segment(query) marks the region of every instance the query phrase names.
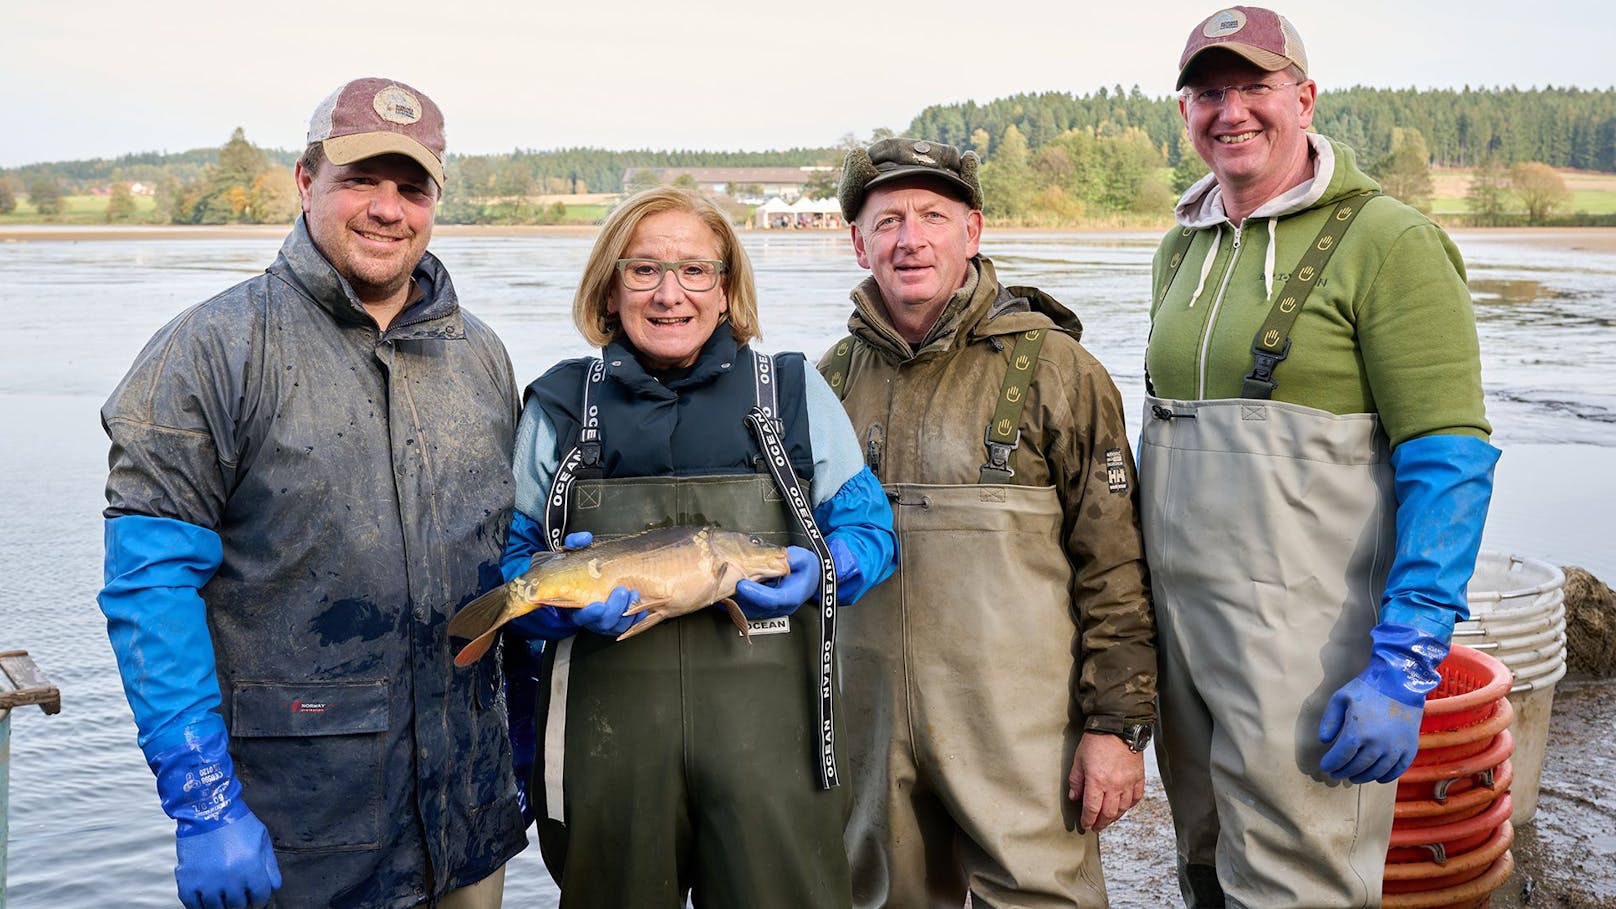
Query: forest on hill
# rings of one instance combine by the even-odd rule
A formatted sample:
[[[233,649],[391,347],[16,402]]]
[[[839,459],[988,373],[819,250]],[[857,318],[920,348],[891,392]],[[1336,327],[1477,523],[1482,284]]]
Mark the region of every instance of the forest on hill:
[[[1206,171],[1185,135],[1176,99],[1115,87],[1084,94],[1048,92],[932,106],[921,111],[901,133],[971,148],[981,154],[988,217],[1009,223],[1068,224],[1162,215],[1178,192]],[[1534,212],[1515,190],[1511,169],[1519,165],[1616,173],[1616,89],[1536,88],[1393,89],[1353,87],[1319,92],[1315,129],[1354,147],[1362,164],[1408,202],[1430,206],[1430,167],[1475,169],[1480,186],[1472,212],[1482,223],[1500,223],[1510,211],[1548,217],[1556,206]],[[280,222],[296,213],[289,171],[297,152],[257,148],[238,130],[222,147],[171,154],[132,154],[110,159],[44,163],[0,170],[0,216],[16,206],[19,198],[46,200],[45,217],[51,198],[96,193],[111,195],[109,219],[188,223]],[[882,128],[867,138],[848,136],[836,147],[757,151],[556,149],[450,156],[441,221],[464,223],[555,220],[566,208],[520,204],[531,197],[621,191],[628,168],[838,165],[846,147],[894,133]],[[122,201],[132,187],[154,200],[141,206]],[[826,182],[808,189],[823,196],[833,189]]]

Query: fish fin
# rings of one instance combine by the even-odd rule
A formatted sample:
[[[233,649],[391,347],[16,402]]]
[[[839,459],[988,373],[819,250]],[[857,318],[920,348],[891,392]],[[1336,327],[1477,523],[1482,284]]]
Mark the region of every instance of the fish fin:
[[[493,642],[498,632],[498,627],[491,629],[474,639],[455,656],[454,663],[457,667],[464,667],[469,665],[485,654]]]
[[[637,635],[662,621],[664,617],[662,613],[651,613],[644,619],[636,623],[614,640],[621,642]],[[630,614],[631,610],[624,614]]]
[[[450,636],[468,639],[478,638],[498,625],[509,601],[508,586],[503,584],[478,597],[459,610],[451,619],[446,630]]]
[[[544,550],[538,550],[532,554],[528,570],[529,571],[563,555],[565,551],[559,552]]]
[[[642,594],[641,598],[624,611],[623,615],[632,615],[644,612],[650,609],[667,605],[671,599],[667,597],[663,597],[651,599],[645,598]]]
[[[718,602],[725,607],[725,610],[749,645],[751,642],[748,622],[744,613],[736,602],[731,598],[726,597]]]

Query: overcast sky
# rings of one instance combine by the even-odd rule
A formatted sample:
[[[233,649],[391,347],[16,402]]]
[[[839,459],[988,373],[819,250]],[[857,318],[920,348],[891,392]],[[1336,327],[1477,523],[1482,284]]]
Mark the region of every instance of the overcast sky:
[[[848,132],[863,137],[879,126],[901,131],[927,105],[1052,90],[1080,94],[1119,84],[1157,97],[1171,93],[1178,54],[1192,26],[1219,7],[1212,3],[1166,0],[1097,4],[1075,0],[774,3],[770,0],[557,0],[439,3],[399,0],[236,4],[217,0],[13,0],[0,17],[0,166],[221,145],[237,125],[258,146],[301,148],[309,114],[323,97],[348,78],[380,74],[425,90],[445,110],[450,152],[482,153],[567,147],[748,150],[834,145]],[[1616,84],[1616,14],[1607,0],[1515,2],[1439,0],[1335,0],[1278,5],[1302,34],[1320,87],[1574,86],[1606,89]]]

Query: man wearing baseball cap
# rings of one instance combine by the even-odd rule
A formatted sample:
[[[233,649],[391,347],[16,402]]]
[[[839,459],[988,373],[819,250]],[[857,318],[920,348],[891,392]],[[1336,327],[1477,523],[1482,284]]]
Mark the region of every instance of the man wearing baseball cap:
[[[156,334],[102,409],[103,424],[112,442],[105,517],[105,586],[98,597],[163,809],[176,821],[178,895],[187,907],[314,907],[499,906],[505,862],[526,843],[512,770],[498,660],[456,671],[445,627],[455,609],[500,581],[499,558],[512,500],[510,465],[516,410],[515,384],[506,351],[488,327],[460,308],[449,274],[426,249],[443,181],[444,119],[421,91],[393,80],[368,78],[346,83],[317,107],[295,175],[303,212],[267,271],[185,311]]]
[[[1179,61],[1177,83],[1189,138],[1212,172],[1186,192],[1155,258],[1140,480],[1161,652],[1159,761],[1175,821],[1180,883],[1187,906],[1379,906],[1397,779],[1415,758],[1425,695],[1436,686],[1455,620],[1466,617],[1465,590],[1479,547],[1498,452],[1488,442],[1474,314],[1459,253],[1441,229],[1412,208],[1382,194],[1342,143],[1309,132],[1317,93],[1298,31],[1268,8],[1237,6],[1217,11],[1192,29]]]
[[[1033,907],[1106,906],[1096,835],[1143,797],[1143,752],[1154,716],[1155,658],[1131,455],[1118,392],[1104,368],[1078,343],[1082,325],[1066,307],[1036,288],[1002,285],[991,260],[979,254],[982,198],[976,153],[925,140],[893,137],[848,154],[839,197],[859,264],[872,272],[852,293],[851,334],[822,358],[820,369],[847,409],[868,463],[892,501],[901,555],[896,573],[841,616],[840,670],[854,805],[847,835],[856,907],[960,906],[968,893],[975,905]]]

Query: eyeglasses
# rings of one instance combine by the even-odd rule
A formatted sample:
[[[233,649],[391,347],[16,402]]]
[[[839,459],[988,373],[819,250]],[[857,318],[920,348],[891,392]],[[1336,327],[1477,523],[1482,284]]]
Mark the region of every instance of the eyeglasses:
[[[1222,105],[1230,93],[1240,94],[1246,102],[1259,101],[1269,96],[1278,88],[1303,84],[1294,81],[1274,83],[1258,82],[1243,84],[1234,84],[1216,87],[1187,87],[1180,92],[1180,97],[1189,103],[1210,106]]]
[[[665,272],[672,271],[681,287],[693,293],[709,291],[716,287],[720,276],[726,271],[726,264],[720,260],[694,259],[668,261],[645,258],[625,258],[616,260],[616,269],[624,286],[629,289],[639,291],[652,290],[660,286]]]

